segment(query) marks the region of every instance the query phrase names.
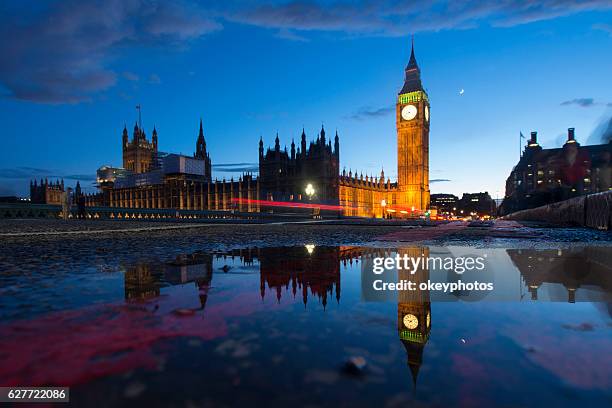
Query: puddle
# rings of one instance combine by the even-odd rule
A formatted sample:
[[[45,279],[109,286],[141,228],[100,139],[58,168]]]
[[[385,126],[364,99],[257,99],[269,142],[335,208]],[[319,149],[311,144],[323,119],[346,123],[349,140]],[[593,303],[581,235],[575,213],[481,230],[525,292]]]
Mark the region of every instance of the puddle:
[[[382,248],[347,246],[323,247],[308,245],[292,247],[244,249],[224,252],[198,251],[165,259],[147,259],[146,255],[102,267],[82,259],[80,268],[67,268],[50,257],[40,272],[34,270],[20,276],[16,265],[4,265],[0,279],[0,384],[5,385],[70,385],[72,403],[91,406],[102,400],[109,405],[127,405],[135,402],[156,405],[235,405],[240,404],[393,406],[417,402],[423,406],[479,405],[604,405],[612,395],[611,247],[601,246],[558,250],[417,246]],[[372,283],[371,265],[374,258],[399,254],[447,258],[483,256],[487,267],[478,277],[495,284],[495,289],[483,296],[461,290],[445,293],[426,290],[372,299],[367,295]],[[436,267],[425,267],[405,276],[416,281],[456,282],[457,275]],[[477,276],[466,271],[460,279],[469,280]]]

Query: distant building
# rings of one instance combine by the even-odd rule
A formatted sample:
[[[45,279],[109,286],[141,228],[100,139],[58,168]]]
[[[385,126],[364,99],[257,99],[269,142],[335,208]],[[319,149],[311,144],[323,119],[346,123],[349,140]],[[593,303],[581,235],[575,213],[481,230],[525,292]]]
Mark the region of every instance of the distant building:
[[[612,141],[604,144],[596,145],[582,146],[576,141],[574,128],[569,128],[567,140],[562,148],[543,149],[537,142],[537,132],[531,132],[531,136],[519,161],[513,169],[506,181],[506,188],[504,200],[500,208],[500,214],[507,214],[520,210],[535,207],[581,195],[611,190],[612,184],[612,170],[611,166],[612,146]]]
[[[496,206],[495,202],[487,192],[481,193],[464,193],[460,199],[456,196],[452,194],[431,194],[431,207],[437,209],[438,215],[445,216],[455,216],[462,217],[471,215],[480,217],[487,216],[491,216],[495,214]]]
[[[493,216],[496,212],[496,207],[495,202],[491,197],[488,192],[480,192],[478,193],[464,193],[462,197],[457,204],[457,208],[460,214],[465,216],[472,215],[476,215],[480,217],[487,216]]]
[[[64,187],[64,181],[56,180],[56,182],[41,179],[40,183],[36,180],[30,181],[30,199],[33,204],[49,204],[58,205],[62,204],[63,193],[65,192]]]
[[[453,214],[457,212],[457,205],[459,198],[452,194],[431,194],[431,207],[437,209],[439,215],[448,215]]]

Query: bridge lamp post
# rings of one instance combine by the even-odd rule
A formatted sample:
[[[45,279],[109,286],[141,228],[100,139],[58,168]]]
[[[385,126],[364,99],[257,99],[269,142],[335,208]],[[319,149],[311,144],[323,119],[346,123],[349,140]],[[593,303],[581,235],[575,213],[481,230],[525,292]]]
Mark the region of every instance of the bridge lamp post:
[[[309,198],[309,200],[312,200],[312,198],[315,193],[315,189],[314,189],[312,184],[308,183],[305,189],[305,191]]]

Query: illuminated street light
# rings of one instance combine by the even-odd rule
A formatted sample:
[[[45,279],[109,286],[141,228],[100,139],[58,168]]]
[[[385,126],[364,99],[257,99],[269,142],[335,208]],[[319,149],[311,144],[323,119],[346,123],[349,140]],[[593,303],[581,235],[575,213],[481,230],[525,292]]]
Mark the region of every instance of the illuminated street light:
[[[315,193],[315,189],[314,189],[312,184],[308,183],[306,187],[305,192],[308,196],[310,201],[312,198],[312,197]]]
[[[312,254],[314,252],[315,246],[314,244],[306,244],[305,247],[308,253],[308,254]]]

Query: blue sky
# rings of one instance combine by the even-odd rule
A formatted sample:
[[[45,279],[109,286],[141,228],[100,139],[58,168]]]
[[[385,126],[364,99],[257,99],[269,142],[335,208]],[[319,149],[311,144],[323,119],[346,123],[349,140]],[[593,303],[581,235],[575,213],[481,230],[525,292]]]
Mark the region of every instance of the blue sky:
[[[547,148],[562,144],[567,127],[575,127],[579,142],[599,142],[598,129],[612,117],[612,7],[608,1],[566,2],[560,0],[535,2],[414,2],[403,8],[391,2],[162,2],[137,0],[100,2],[87,0],[79,2],[18,2],[0,5],[0,116],[2,145],[0,171],[0,194],[27,195],[29,177],[64,176],[69,185],[79,178],[90,187],[95,170],[103,164],[121,165],[120,139],[124,122],[131,129],[138,115],[134,105],[142,104],[143,123],[149,137],[154,126],[158,127],[160,150],[193,154],[200,116],[217,178],[232,176],[226,169],[248,167],[257,160],[257,145],[260,135],[271,146],[277,131],[284,145],[299,137],[303,125],[309,138],[315,138],[323,122],[329,134],[338,129],[341,145],[341,167],[378,175],[383,165],[387,176],[396,177],[396,143],[394,105],[410,52],[410,34],[414,32],[416,55],[431,102],[430,169],[432,181],[432,192],[462,193],[488,190],[494,197],[502,193],[505,179],[519,155],[518,134],[538,130],[540,143]]]

